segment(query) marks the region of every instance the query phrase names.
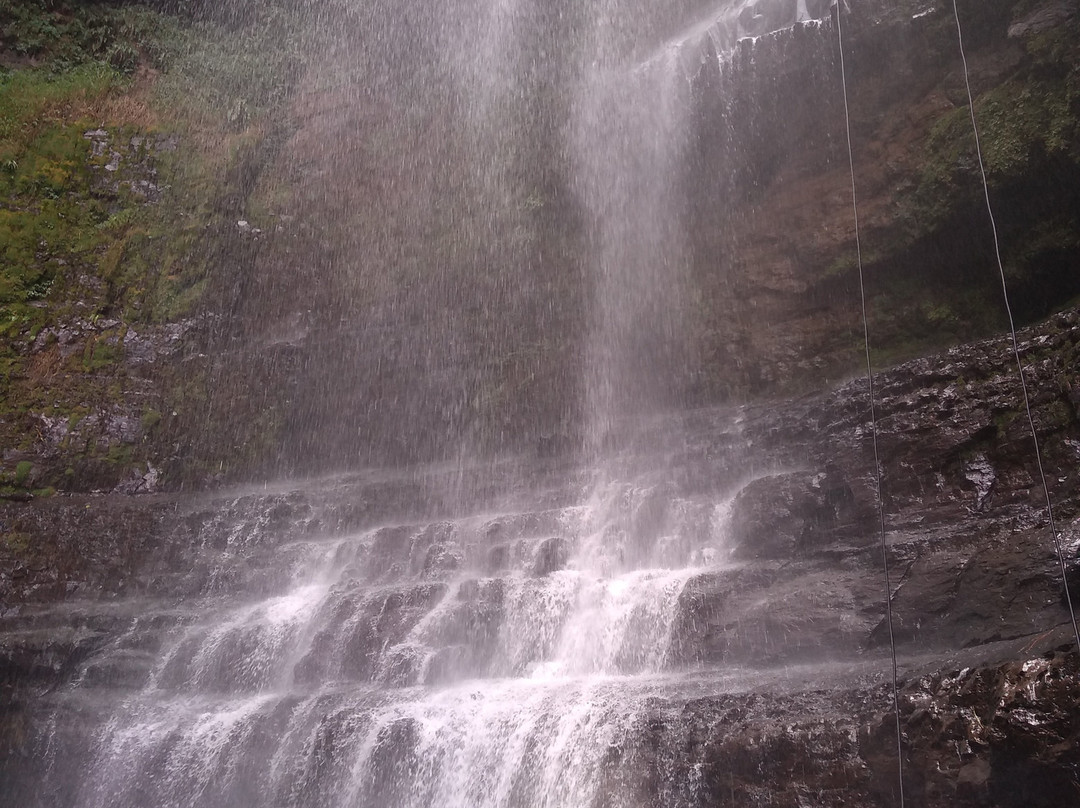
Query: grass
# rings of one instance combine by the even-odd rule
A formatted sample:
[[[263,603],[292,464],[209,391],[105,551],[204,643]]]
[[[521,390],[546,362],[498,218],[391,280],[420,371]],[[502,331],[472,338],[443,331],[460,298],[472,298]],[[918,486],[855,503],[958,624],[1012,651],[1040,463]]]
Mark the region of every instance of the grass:
[[[200,307],[234,226],[237,205],[245,206],[245,191],[236,189],[237,165],[259,150],[302,67],[296,16],[267,1],[247,19],[224,24],[163,14],[138,5],[0,0],[0,448],[30,450],[35,444],[39,414],[64,417],[74,430],[90,429],[88,414],[126,405],[129,397],[122,339],[129,328],[176,321]],[[62,451],[91,455],[116,468],[140,463],[154,447],[106,446],[84,436],[66,441]],[[154,417],[174,395],[163,388],[139,406],[145,434],[166,440]],[[54,474],[37,469],[45,484],[64,484],[72,458],[62,457]],[[55,331],[82,322],[75,346],[57,346]],[[153,183],[157,190],[151,198],[136,190],[140,181]],[[166,388],[188,382],[167,375],[158,381]],[[29,347],[42,332],[49,338],[32,351]]]

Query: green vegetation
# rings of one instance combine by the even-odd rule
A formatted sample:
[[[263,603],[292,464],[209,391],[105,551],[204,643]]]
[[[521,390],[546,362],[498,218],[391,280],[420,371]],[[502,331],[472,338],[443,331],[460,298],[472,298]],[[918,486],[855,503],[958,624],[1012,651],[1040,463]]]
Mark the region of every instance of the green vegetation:
[[[976,100],[975,112],[988,180],[993,188],[1000,188],[1056,159],[1080,160],[1080,120],[1075,113],[1080,106],[1080,88],[1056,77],[1010,81],[987,92]],[[977,156],[969,109],[962,107],[945,114],[933,127],[926,145],[927,158],[923,165],[922,179],[914,201],[915,210],[923,215],[922,226],[931,226],[947,217],[960,192],[966,201],[980,192]]]
[[[24,460],[19,462],[16,467],[14,480],[14,484],[18,486],[23,486],[28,480],[33,467],[32,462]]]
[[[23,557],[29,554],[33,546],[33,538],[28,532],[19,530],[0,532],[0,545],[9,552],[18,557]]]
[[[144,435],[150,433],[160,422],[162,417],[160,412],[151,408],[145,408],[141,417],[140,424]]]
[[[131,73],[137,67],[141,52],[156,56],[155,46],[160,42],[153,32],[158,17],[138,8],[114,8],[104,5],[67,3],[54,0],[31,2],[16,0],[0,0],[0,44],[5,50],[17,57],[44,61],[59,71],[97,61]]]
[[[246,209],[253,185],[244,168],[280,124],[276,121],[301,68],[298,19],[271,2],[252,9],[248,17],[224,23],[166,14],[135,3],[0,0],[0,447],[31,450],[55,421],[67,426],[58,468],[39,470],[42,481],[75,485],[89,464],[104,463],[119,470],[137,465],[154,451],[153,441],[171,437],[160,426],[162,401],[178,398],[171,390],[191,383],[175,369],[153,369],[157,400],[136,411],[144,446],[99,439],[104,421],[89,416],[128,407],[129,368],[123,361],[126,333],[181,319],[202,306],[216,268],[232,248],[237,218],[251,218]]]
[[[974,111],[1013,311],[1019,324],[1036,321],[1080,295],[1080,52],[1080,22],[1074,20],[1026,38],[1026,56],[1001,81],[975,97]],[[872,328],[882,346],[874,360],[885,363],[916,355],[929,349],[997,331],[1004,326],[1004,310],[970,113],[962,94],[955,97],[956,106],[936,120],[923,143],[918,177],[900,198],[890,243],[866,263],[876,297],[871,308],[876,314]],[[833,271],[841,274],[847,266],[838,264]]]

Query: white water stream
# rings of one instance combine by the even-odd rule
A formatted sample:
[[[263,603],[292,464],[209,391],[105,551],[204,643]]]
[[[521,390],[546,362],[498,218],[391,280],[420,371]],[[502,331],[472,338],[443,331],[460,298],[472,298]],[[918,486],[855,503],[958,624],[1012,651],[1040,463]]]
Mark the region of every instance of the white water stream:
[[[488,514],[427,524],[382,526],[342,538],[280,546],[267,563],[287,565],[289,585],[251,600],[241,595],[204,607],[197,622],[177,628],[143,691],[128,700],[99,734],[97,759],[79,806],[353,805],[420,806],[588,805],[602,785],[604,756],[632,726],[642,693],[661,692],[675,680],[663,673],[681,591],[702,561],[724,555],[724,501],[668,498],[666,484],[609,484],[583,504],[536,514]],[[481,568],[504,547],[518,564],[485,576]]]
[[[680,494],[662,455],[648,459],[646,472],[624,473],[604,460],[624,419],[678,405],[668,395],[682,366],[683,250],[679,168],[686,130],[688,80],[677,48],[633,68],[602,68],[581,78],[572,103],[569,139],[588,222],[596,295],[587,368],[588,432],[597,478],[571,505],[373,527],[351,534],[282,545],[260,562],[278,583],[255,591],[230,587],[228,569],[212,575],[193,619],[173,629],[143,690],[127,699],[98,733],[95,756],[76,804],[82,808],[223,808],[230,806],[369,806],[376,808],[563,808],[633,805],[633,787],[619,783],[613,766],[651,699],[704,685],[671,668],[670,653],[688,580],[726,559],[726,517],[731,495]],[[492,71],[513,55],[515,2],[500,0],[478,16],[479,46],[447,59],[473,93],[470,113],[477,143],[498,144],[503,134],[488,127],[508,89]],[[681,39],[707,33],[720,51],[739,37],[764,34],[825,13],[826,3],[727,3]],[[596,3],[587,38],[600,53],[608,49],[610,3]],[[244,564],[247,522],[231,531],[225,557]],[[496,155],[482,183],[494,187],[505,180]],[[704,688],[723,688],[724,676],[714,670]],[[663,442],[679,445],[677,428]]]

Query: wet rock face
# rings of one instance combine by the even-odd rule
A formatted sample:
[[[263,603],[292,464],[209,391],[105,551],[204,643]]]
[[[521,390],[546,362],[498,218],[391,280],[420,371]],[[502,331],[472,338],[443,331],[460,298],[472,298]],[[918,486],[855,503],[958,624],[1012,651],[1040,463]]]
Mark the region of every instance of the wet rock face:
[[[697,134],[690,184],[695,270],[710,305],[704,309],[709,359],[698,375],[701,386],[714,392],[743,387],[752,395],[814,388],[822,377],[837,379],[860,371],[858,296],[843,95],[835,25],[827,23],[738,49],[731,65],[715,71],[706,63],[695,83]],[[992,244],[973,152],[967,165],[971,122],[962,120],[966,100],[952,4],[868,0],[843,4],[845,65],[872,340],[876,350],[897,358],[1004,328],[993,263]],[[1029,91],[1050,99],[1057,68],[1038,64],[1042,41],[1076,42],[1077,17],[1073,3],[958,2],[978,109],[1003,101],[1009,124],[981,120],[986,151],[1018,143],[1013,125],[1024,116],[1016,102]],[[1038,220],[1048,215],[1074,222],[1072,197],[1042,206],[1054,195],[1062,165],[1038,159],[990,169],[991,192],[1004,244],[1025,245]],[[1009,285],[1019,322],[1033,322],[1069,301],[1077,272],[1065,268],[1053,247],[1015,274]],[[1056,51],[1064,71],[1078,59],[1075,51]],[[935,186],[930,179],[939,170],[952,176],[948,185]],[[1043,136],[1032,129],[1029,155],[1048,153],[1034,143]],[[731,167],[726,173],[701,170],[724,160]],[[948,123],[956,139],[940,136]]]
[[[888,639],[865,387],[856,382],[822,395],[679,421],[683,453],[662,476],[646,451],[649,484],[618,487],[607,506],[605,527],[619,547],[663,546],[668,533],[682,531],[713,555],[624,617],[647,625],[671,598],[671,624],[644,649],[633,645],[610,654],[619,670],[638,671],[641,650],[654,654],[663,684],[628,698],[621,682],[605,695],[557,692],[520,726],[520,694],[497,700],[504,677],[526,677],[550,656],[567,613],[590,580],[574,567],[596,524],[568,528],[580,508],[572,470],[555,469],[563,487],[545,488],[543,467],[524,493],[477,485],[456,511],[430,493],[441,485],[419,473],[395,481],[359,477],[288,490],[246,491],[204,499],[104,497],[6,505],[2,517],[23,531],[18,579],[0,616],[0,686],[5,697],[0,794],[41,808],[73,805],[82,781],[68,768],[53,778],[28,765],[51,715],[65,759],[92,765],[92,730],[106,720],[85,703],[105,693],[130,697],[150,680],[184,702],[196,692],[239,705],[241,728],[224,750],[191,742],[199,730],[182,722],[137,757],[154,803],[190,781],[191,770],[161,762],[201,754],[218,804],[333,804],[343,792],[393,806],[423,804],[452,773],[482,711],[503,752],[548,761],[524,771],[563,769],[542,756],[559,747],[560,719],[595,708],[576,737],[596,765],[582,804],[593,806],[872,806],[893,805],[896,757],[881,672],[849,673],[862,663],[884,660]],[[900,366],[880,376],[878,405],[895,631],[906,680],[901,701],[907,790],[913,805],[983,808],[1060,804],[1075,781],[1076,656],[1051,653],[1062,641],[1061,583],[1047,538],[1005,341],[995,339]],[[1074,555],[1079,522],[1074,444],[1080,441],[1067,390],[1046,383],[1071,360],[1080,338],[1080,317],[1073,311],[1020,336],[1067,550]],[[312,564],[337,576],[315,600],[278,595]],[[267,768],[290,736],[288,782],[267,798]],[[533,806],[543,783],[528,774],[518,778],[509,805]],[[617,602],[618,591],[600,586],[586,630]],[[749,446],[770,474],[738,482]],[[729,694],[714,683],[742,667],[752,684]],[[293,692],[279,698],[280,659],[292,660]],[[814,670],[810,680],[776,684],[777,670]],[[512,502],[516,492],[530,504],[492,515],[490,502]],[[731,504],[726,522],[692,498]],[[433,732],[429,720],[456,698],[455,713]],[[126,776],[113,772],[110,788],[127,800]],[[226,604],[222,619],[205,619],[208,604]],[[33,589],[55,572],[60,590]],[[54,787],[45,798],[37,793],[43,777]]]
[[[791,558],[838,539],[842,527],[858,527],[859,538],[868,540],[865,517],[874,515],[867,511],[865,502],[861,512],[856,512],[856,497],[851,487],[835,467],[823,473],[793,472],[756,479],[740,490],[733,503],[730,530],[736,556],[742,558]],[[861,524],[856,523],[856,516],[863,519]]]
[[[1041,4],[1035,9],[1011,25],[1007,31],[1010,38],[1022,38],[1058,28],[1072,18],[1078,11],[1075,3],[1070,0],[1053,0]]]
[[[537,548],[534,558],[532,569],[533,575],[542,576],[564,568],[569,560],[571,548],[566,540],[560,537],[552,537],[542,541]]]
[[[876,688],[863,693],[827,691],[797,695],[753,695],[694,700],[680,706],[658,701],[642,714],[625,744],[610,751],[607,793],[597,806],[617,805],[630,792],[640,805],[779,806],[805,805],[868,808],[899,804],[895,726],[886,689]],[[901,691],[906,804],[932,808],[1020,808],[1025,805],[1063,806],[1075,803],[1077,754],[1075,713],[1078,655],[1052,653],[1025,662],[967,669],[918,679]]]
[[[674,630],[671,664],[770,662],[879,648],[887,641],[865,384],[855,381],[831,393],[744,411],[738,438],[702,415],[686,424],[694,436],[673,480],[701,495],[712,485],[733,497],[722,544],[708,547],[699,560],[712,565],[730,556],[736,567],[704,571],[685,586]],[[1038,477],[1007,340],[985,341],[899,366],[878,376],[878,424],[897,637],[913,649],[947,649],[1021,637],[1061,617],[1063,588],[1043,516]],[[254,494],[202,506],[166,499],[144,501],[66,498],[0,506],[5,534],[0,585],[4,613],[16,618],[24,604],[148,595],[174,597],[226,592],[245,585],[267,590],[287,578],[288,570],[261,565],[279,544],[357,529],[383,513],[406,514],[436,489],[418,479],[364,488],[364,494]],[[410,576],[417,587],[524,570],[543,588],[566,567],[576,548],[559,523],[558,510],[526,511],[517,515],[474,520],[464,532],[446,519],[419,526],[408,521],[378,528],[357,556],[339,559],[362,588]],[[1070,386],[1056,383],[1080,351],[1080,313],[1068,312],[1020,336],[1032,398],[1075,596],[1080,439]],[[642,546],[662,545],[675,529],[701,537],[714,528],[697,516],[681,516],[666,504],[670,486],[630,501],[612,537],[632,557]],[[483,586],[460,593],[463,646],[497,624],[501,594]],[[757,464],[781,470],[732,488],[740,473],[740,441],[752,443]],[[432,602],[419,588],[405,596],[406,611],[429,608]],[[460,671],[486,665],[480,658],[438,663]],[[375,645],[408,629],[398,631],[371,634]]]
[[[1037,635],[1065,619],[1063,587],[1019,385],[1007,340],[991,340],[901,365],[877,376],[878,431],[895,637],[903,650],[940,652]],[[790,409],[749,408],[743,428],[755,447],[778,468],[801,467],[752,479],[734,496],[728,530],[735,567],[703,572],[684,587],[672,653],[681,662],[770,662],[850,654],[888,647],[880,530],[865,382],[854,382],[825,397],[807,397],[790,403]],[[1022,332],[1020,338],[1047,475],[1074,594],[1080,478],[1076,470],[1079,423],[1058,380],[1074,360],[1079,334],[1077,312],[1066,312],[1039,329]]]
[[[1080,760],[1075,705],[1080,693],[1078,655],[1052,652],[1040,657],[992,668],[972,668],[924,677],[906,686],[900,695],[907,784],[914,796],[928,805],[986,806],[1063,806],[1075,802]],[[870,732],[863,741],[863,754],[866,759],[895,757],[895,735],[888,737],[894,726],[887,718],[879,727],[888,731]]]

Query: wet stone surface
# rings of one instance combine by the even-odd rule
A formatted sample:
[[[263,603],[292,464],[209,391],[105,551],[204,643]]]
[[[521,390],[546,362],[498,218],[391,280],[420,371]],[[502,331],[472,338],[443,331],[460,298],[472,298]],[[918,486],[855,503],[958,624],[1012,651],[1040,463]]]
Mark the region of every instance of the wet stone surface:
[[[701,412],[662,425],[683,450],[657,456],[658,423],[648,425],[646,449],[631,434],[598,476],[560,459],[468,471],[424,468],[190,497],[66,497],[0,506],[6,528],[25,537],[7,546],[0,620],[4,795],[33,806],[157,804],[198,781],[217,804],[329,804],[361,794],[397,805],[532,805],[542,792],[582,805],[883,805],[893,800],[895,756],[886,682],[888,638],[864,386],[856,382],[830,393],[736,411]],[[1077,655],[1053,652],[1067,641],[1062,583],[1035,487],[1033,460],[1013,417],[1018,401],[999,339],[897,367],[881,376],[880,422],[885,458],[886,539],[901,675],[906,787],[913,805],[1058,805],[1075,785]],[[1051,417],[1067,390],[1033,397],[1071,569],[1075,564],[1077,525],[1076,420]],[[1022,336],[1036,390],[1077,337],[1077,316],[1072,312]],[[502,773],[486,786],[455,774],[478,767]],[[87,766],[104,772],[89,791],[80,773]],[[156,785],[137,798],[130,773]]]

